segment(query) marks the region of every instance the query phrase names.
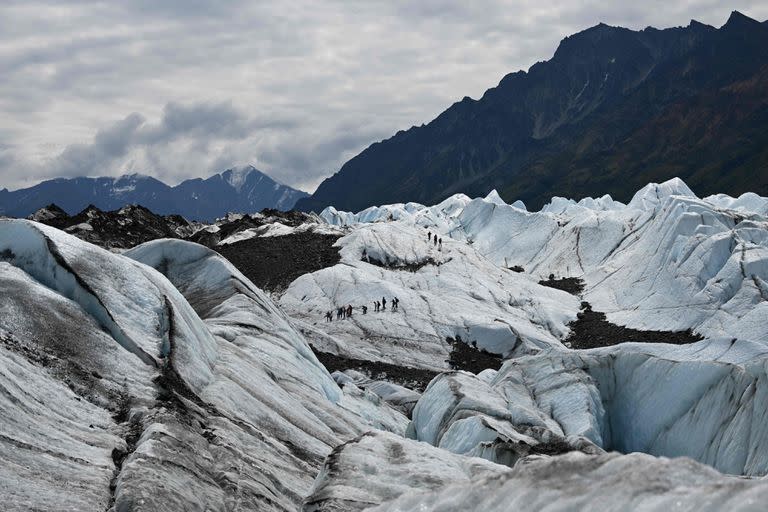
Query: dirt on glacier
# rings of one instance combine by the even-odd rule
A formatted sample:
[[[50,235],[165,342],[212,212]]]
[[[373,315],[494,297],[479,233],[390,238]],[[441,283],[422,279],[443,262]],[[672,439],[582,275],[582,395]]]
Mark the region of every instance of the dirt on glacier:
[[[307,231],[279,236],[257,237],[230,244],[218,246],[214,249],[227,259],[259,288],[274,292],[284,290],[292,282],[299,277],[337,264],[340,260],[339,249],[333,246],[340,237],[340,235],[320,234]]]
[[[470,344],[464,342],[458,335],[456,339],[449,337],[445,340],[451,345],[452,349],[450,355],[449,363],[452,369],[457,370],[464,370],[476,374],[481,372],[486,369],[498,370],[504,362],[501,355],[493,353],[477,348],[474,343]]]
[[[538,284],[564,291],[573,295],[580,295],[583,291],[585,287],[585,283],[582,279],[573,277],[555,279],[554,275],[550,275],[547,280],[540,280]]]
[[[610,346],[628,342],[655,343],[666,343],[679,345],[694,343],[703,339],[700,335],[689,330],[683,331],[648,331],[638,330],[614,324],[607,320],[605,313],[592,310],[590,303],[582,302],[581,306],[582,310],[578,313],[577,320],[568,323],[571,330],[569,335],[563,342],[567,347],[575,349],[586,349]]]
[[[429,383],[439,372],[423,369],[395,365],[379,361],[372,361],[350,358],[341,355],[320,351],[310,345],[318,359],[330,373],[352,369],[360,372],[372,379],[389,381],[400,385],[418,392],[423,392]]]

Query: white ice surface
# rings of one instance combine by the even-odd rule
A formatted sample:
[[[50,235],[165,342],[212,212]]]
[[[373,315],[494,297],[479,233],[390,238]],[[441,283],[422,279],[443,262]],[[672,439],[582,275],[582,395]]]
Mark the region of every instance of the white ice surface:
[[[481,477],[506,473],[508,468],[481,459],[461,456],[388,433],[374,431],[365,434],[336,448],[327,459],[315,482],[313,491],[305,502],[304,510],[308,512],[321,511],[350,511],[361,510],[392,499],[412,489],[436,489],[451,483],[472,481]]]
[[[434,379],[415,406],[410,431],[416,439],[457,452],[484,456],[496,462],[513,464],[521,454],[551,452],[551,445],[569,445],[571,450],[599,453],[600,449],[647,453],[662,456],[687,456],[729,474],[759,476],[768,474],[768,352],[761,344],[725,339],[702,341],[693,345],[679,346],[631,343],[583,352],[554,350],[507,361],[489,383],[465,372],[443,373]],[[505,450],[484,445],[498,439],[505,439],[514,445]]]
[[[768,481],[727,478],[708,467],[686,459],[673,459],[657,458],[642,454],[620,455],[615,453],[596,456],[588,456],[575,452],[560,457],[539,459],[517,466],[513,471],[484,479],[455,483],[433,490],[424,491],[417,488],[368,510],[394,512],[438,510],[446,512],[476,510],[491,512],[514,510],[545,510],[555,512],[566,512],[602,510],[611,512],[636,511],[659,511],[714,512],[724,511],[755,512],[763,510],[768,499]]]
[[[342,257],[339,264],[300,277],[291,284],[280,299],[280,305],[289,315],[306,323],[305,333],[313,344],[327,352],[341,353],[349,357],[434,369],[446,369],[450,346],[445,339],[459,337],[466,342],[498,354],[507,354],[520,344],[549,347],[568,332],[566,324],[575,318],[579,300],[567,293],[541,286],[526,276],[498,267],[479,254],[472,246],[446,238],[441,247],[427,241],[427,229],[398,223],[376,223],[361,226],[337,242]],[[325,312],[347,305],[354,306],[353,318],[341,321],[324,322]],[[373,301],[385,297],[388,303],[386,311],[375,312]],[[396,296],[400,302],[399,311],[391,311],[391,301]],[[368,313],[363,315],[360,308],[368,305]]]
[[[768,322],[761,321],[768,313],[768,198],[747,193],[735,199],[721,194],[698,199],[682,180],[676,178],[660,184],[650,184],[638,191],[626,206],[606,196],[597,199],[587,198],[577,201],[556,197],[538,213],[503,204],[491,193],[489,198],[471,200],[465,196],[455,196],[436,206],[407,208],[403,205],[381,206],[355,214],[329,210],[323,217],[330,223],[359,226],[363,223],[394,224],[401,230],[406,226],[426,227],[446,238],[469,243],[482,256],[501,267],[522,266],[527,274],[541,279],[553,273],[557,277],[581,277],[587,283],[584,297],[597,310],[606,312],[610,321],[639,329],[672,330],[692,329],[708,337],[731,336],[768,343]]]
[[[314,477],[331,448],[375,426],[403,433],[408,419],[371,392],[345,394],[322,367],[289,319],[263,294],[218,254],[204,247],[176,240],[159,240],[131,250],[126,256],[113,254],[53,229],[29,221],[0,221],[0,404],[0,453],[5,463],[0,469],[0,489],[6,510],[61,509],[93,510],[142,508],[170,510],[295,509],[309,492]]]

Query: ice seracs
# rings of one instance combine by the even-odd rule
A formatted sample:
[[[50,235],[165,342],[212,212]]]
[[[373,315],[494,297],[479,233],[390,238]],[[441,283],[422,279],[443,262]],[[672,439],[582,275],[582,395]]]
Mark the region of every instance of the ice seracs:
[[[0,469],[4,480],[18,490],[4,496],[6,509],[48,508],[123,509],[138,506],[178,510],[196,508],[225,509],[235,505],[270,510],[295,509],[309,490],[316,473],[330,449],[374,426],[402,432],[408,420],[376,396],[342,392],[283,313],[268,298],[214,251],[188,242],[164,240],[135,248],[125,256],[113,254],[49,227],[27,221],[0,221],[0,285],[4,289],[0,320],[0,357],[4,416],[0,422],[2,459],[15,462]]]
[[[596,309],[606,312],[610,321],[635,328],[665,330],[692,329],[706,336],[739,336],[745,339],[768,341],[768,329],[757,319],[765,314],[768,276],[768,228],[764,210],[768,199],[748,193],[736,200],[722,195],[699,199],[682,180],[676,178],[660,184],[650,184],[637,192],[629,204],[624,205],[607,197],[574,201],[555,197],[541,212],[531,212],[485,199],[449,198],[441,205],[420,208],[413,212],[402,209],[399,224],[429,227],[447,238],[470,243],[478,253],[497,265],[509,268],[518,267],[539,278],[554,274],[559,277],[576,276],[586,281],[584,297]],[[326,219],[330,222],[386,222],[386,216],[373,218],[337,212]]]
[[[467,453],[511,465],[523,456],[536,453],[553,454],[575,451],[596,454],[608,449],[627,453],[637,451],[662,456],[687,456],[729,474],[760,476],[768,475],[765,404],[768,399],[768,348],[753,343],[720,339],[687,346],[628,344],[584,352],[554,350],[510,360],[487,382],[467,373],[443,373],[433,381],[414,407],[411,431],[416,439],[459,453]]]
[[[768,455],[768,225],[760,196],[698,198],[679,180],[644,187],[627,206],[606,197],[576,201],[555,198],[539,213],[505,202],[496,194],[474,200],[459,194],[431,207],[412,203],[374,207],[355,214],[326,209],[320,217],[287,214],[234,216],[198,233],[201,240],[235,259],[236,251],[287,246],[282,267],[316,235],[332,256],[304,267],[267,293],[214,250],[186,241],[163,238],[116,255],[34,221],[0,220],[0,457],[6,509],[156,509],[363,510],[547,508],[586,511],[597,502],[620,508],[762,509],[767,495]],[[593,350],[573,350],[562,344],[585,301],[616,324],[649,330],[693,329],[704,339],[688,345],[668,345],[663,332],[649,343],[621,343]],[[572,294],[540,285],[550,276],[582,278],[585,288]],[[326,312],[352,304],[352,317],[324,322]],[[396,371],[428,376],[420,387],[396,376]],[[475,358],[477,374],[455,369]],[[386,311],[375,311],[373,301],[387,300]]]
[[[413,489],[428,490],[441,488],[449,484],[474,481],[507,472],[508,468],[481,459],[461,456],[420,443],[382,432],[368,432],[349,442],[339,446],[328,457],[304,506],[305,512],[363,510],[376,505],[387,502]]]
[[[730,510],[743,512],[760,510],[768,496],[768,483],[764,480],[751,480],[728,478],[706,466],[684,458],[670,460],[641,454],[621,455],[614,453],[597,456],[588,456],[576,452],[559,457],[535,459],[520,465],[510,472],[487,478],[449,484],[433,490],[411,489],[394,499],[382,502],[379,506],[368,509],[376,512],[393,511],[428,510],[452,511],[481,510],[492,512],[520,509],[561,512],[592,511],[599,502],[601,510],[616,512],[632,509],[637,511],[680,510],[711,512]]]
[[[427,229],[401,223],[373,223],[361,226],[338,240],[341,263],[297,278],[280,297],[280,305],[292,317],[303,322],[302,329],[313,344],[321,350],[357,358],[439,370],[450,369],[447,361],[451,347],[446,338],[460,338],[492,353],[508,355],[517,345],[546,346],[559,343],[558,339],[567,333],[566,324],[575,318],[579,300],[569,294],[541,286],[526,276],[498,267],[485,259],[472,246],[445,238],[441,246],[427,239]],[[345,321],[321,322],[326,312],[352,304],[355,314]],[[384,299],[390,304],[383,311],[375,312],[374,303]],[[400,305],[397,311],[392,311],[392,298],[398,298]],[[362,314],[362,305],[368,306],[368,314]]]

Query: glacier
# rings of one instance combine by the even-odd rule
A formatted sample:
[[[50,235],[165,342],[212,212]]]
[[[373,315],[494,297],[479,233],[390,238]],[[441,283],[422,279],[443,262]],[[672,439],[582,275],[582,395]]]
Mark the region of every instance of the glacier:
[[[492,199],[472,199],[458,194],[433,207],[412,204],[382,206],[353,214],[326,208],[320,216],[332,225],[353,226],[383,223],[397,218],[401,224],[429,229],[453,240],[469,243],[478,254],[499,266],[509,268],[518,265],[533,276],[580,277],[585,283],[584,299],[615,323],[639,329],[668,330],[690,329],[711,337],[734,335],[757,341],[768,341],[768,324],[760,321],[768,312],[768,220],[766,213],[768,199],[749,193],[737,198],[721,195],[700,199],[679,178],[660,184],[650,184],[638,191],[626,206],[608,197],[578,201],[555,198],[537,213]]]
[[[519,201],[508,204],[494,191],[482,199],[457,194],[432,207],[413,203],[377,206],[355,214],[330,208],[294,224],[267,221],[217,238],[210,248],[180,239],[156,239],[117,254],[35,221],[0,219],[0,495],[7,510],[425,510],[508,509],[589,510],[599,503],[607,510],[763,510],[768,491],[768,199],[755,195],[698,197],[679,179],[644,187],[626,205],[607,197],[574,200],[557,198],[535,213]],[[295,234],[329,236],[339,258],[296,277],[286,288],[263,291],[214,248],[256,247],[259,240]],[[649,344],[618,338],[610,346],[576,351],[564,343],[588,304],[616,325],[649,332]],[[571,293],[548,286],[549,276],[583,281],[583,290]],[[669,331],[694,331],[693,343],[670,344]],[[395,374],[398,369],[429,377],[422,388]],[[352,305],[352,317],[324,321],[325,312]],[[385,311],[374,311],[373,301],[387,299]],[[475,361],[474,374],[461,365]],[[320,361],[336,361],[333,372]]]
[[[373,427],[403,431],[408,419],[375,396],[343,394],[281,310],[217,253],[196,244],[174,240],[155,241],[122,255],[113,254],[51,228],[27,221],[3,220],[0,225],[1,282],[4,290],[0,319],[3,417],[0,427],[2,459],[14,462],[1,468],[5,509],[129,509],[228,510],[234,507],[278,510],[293,509],[310,490],[314,476],[331,448]]]

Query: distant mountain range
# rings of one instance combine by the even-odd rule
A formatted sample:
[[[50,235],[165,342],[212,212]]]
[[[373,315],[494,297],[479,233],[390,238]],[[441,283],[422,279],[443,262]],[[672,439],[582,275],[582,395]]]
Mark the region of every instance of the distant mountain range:
[[[69,214],[74,214],[91,205],[103,210],[116,210],[127,204],[139,204],[161,215],[178,214],[192,220],[210,221],[229,212],[258,212],[265,208],[291,210],[297,201],[308,194],[277,182],[252,166],[229,169],[206,179],[190,179],[172,187],[152,177],[138,174],[125,175],[120,177],[101,177],[59,178],[46,181],[32,187],[14,191],[0,190],[0,214],[17,217],[26,217],[42,207],[54,203]]]
[[[686,27],[635,31],[601,24],[564,39],[550,61],[537,63],[528,70],[509,74],[478,100],[463,98],[428,124],[400,132],[386,140],[374,144],[342,166],[338,173],[324,181],[313,195],[296,203],[298,209],[319,211],[329,205],[355,211],[374,204],[415,201],[431,205],[458,191],[479,197],[496,188],[507,202],[520,199],[536,210],[554,195],[578,198],[608,193],[624,202],[643,184],[680,176],[701,196],[723,191],[735,196],[750,190],[768,196],[768,22],[761,23],[735,11],[720,29],[693,21]]]

